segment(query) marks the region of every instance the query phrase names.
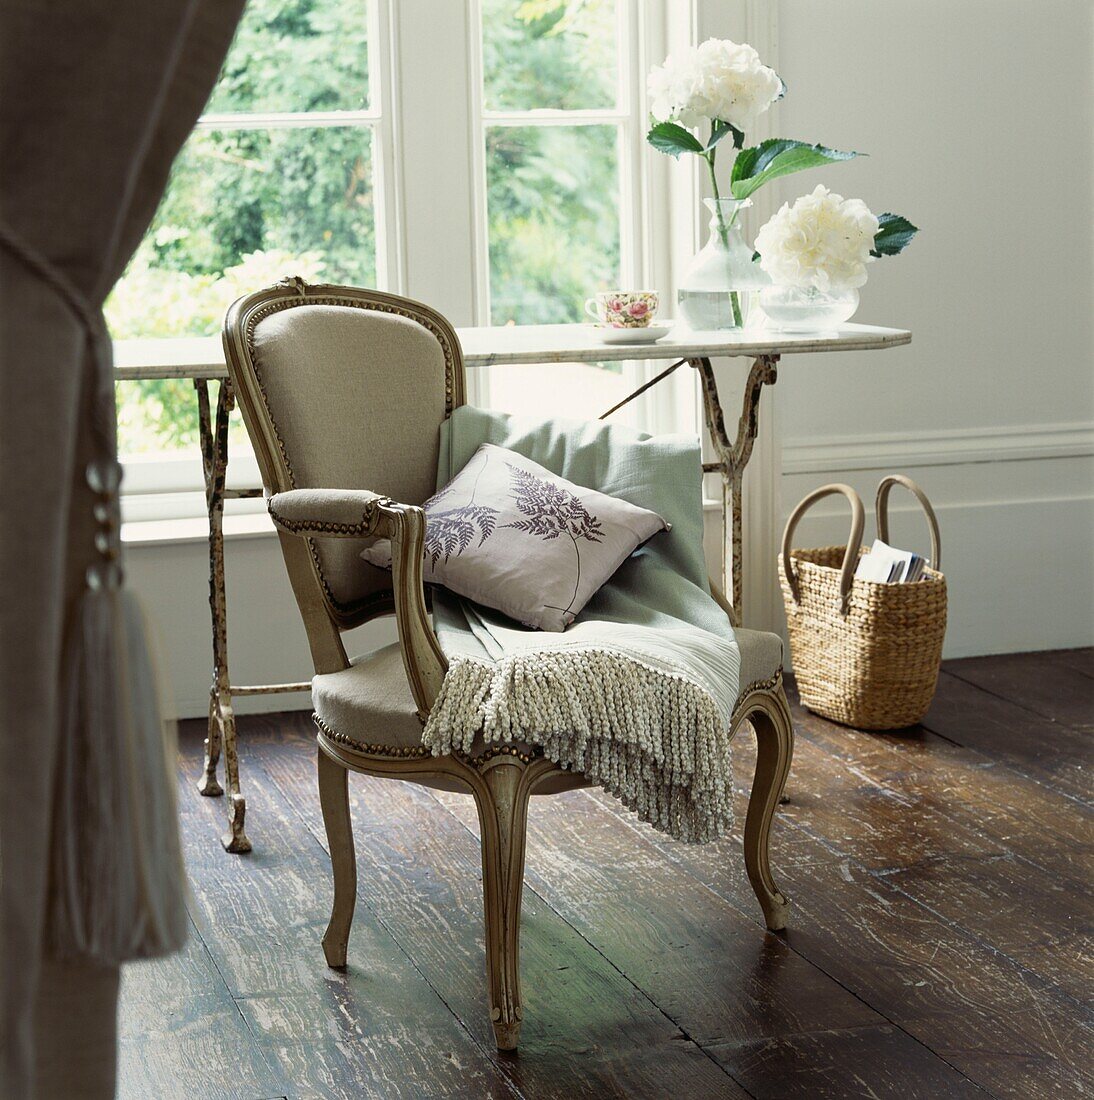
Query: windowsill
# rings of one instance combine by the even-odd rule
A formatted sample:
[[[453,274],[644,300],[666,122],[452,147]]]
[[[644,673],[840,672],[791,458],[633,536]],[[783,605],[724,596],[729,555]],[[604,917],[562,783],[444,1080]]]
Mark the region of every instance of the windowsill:
[[[121,541],[128,547],[147,547],[196,543],[207,544],[209,536],[209,523],[205,516],[177,519],[149,520],[123,523],[121,527]],[[276,532],[266,512],[225,516],[223,522],[224,537],[226,541],[274,536]]]
[[[121,529],[121,540],[126,546],[142,548],[167,545],[181,545],[208,542],[208,519],[202,516],[177,519],[147,520],[123,523]],[[277,533],[266,512],[248,514],[230,515],[224,516],[223,525],[225,541],[271,537]],[[721,502],[711,499],[704,499],[703,508],[705,513],[721,510]]]

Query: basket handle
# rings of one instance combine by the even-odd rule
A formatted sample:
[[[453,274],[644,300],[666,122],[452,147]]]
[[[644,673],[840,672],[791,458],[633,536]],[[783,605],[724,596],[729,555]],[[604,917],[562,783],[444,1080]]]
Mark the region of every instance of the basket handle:
[[[847,616],[851,589],[864,529],[865,515],[862,500],[852,487],[841,483],[831,483],[815,490],[802,499],[790,515],[783,536],[781,554],[783,569],[795,603],[801,603],[799,579],[792,569],[790,555],[792,536],[801,517],[815,502],[830,495],[843,494],[851,504],[852,518],[851,529],[841,570],[840,587],[840,615]]]
[[[887,543],[889,539],[888,512],[888,498],[893,485],[898,484],[909,490],[917,499],[925,514],[929,529],[932,555],[931,564],[934,569],[941,570],[941,553],[939,525],[933,507],[923,490],[911,479],[904,475],[894,474],[883,478],[878,485],[876,501],[876,517],[878,538]]]

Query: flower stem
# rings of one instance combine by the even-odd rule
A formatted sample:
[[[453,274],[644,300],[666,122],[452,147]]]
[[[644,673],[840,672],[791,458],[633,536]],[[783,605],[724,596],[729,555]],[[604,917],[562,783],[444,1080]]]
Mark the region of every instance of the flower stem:
[[[728,252],[729,244],[729,231],[736,219],[737,213],[736,208],[727,223],[721,207],[721,199],[715,169],[716,149],[712,148],[702,154],[707,164],[712,193],[715,204],[715,214],[719,236],[724,246]],[[735,327],[739,328],[743,327],[742,316],[738,294],[736,290],[730,290],[730,301]]]

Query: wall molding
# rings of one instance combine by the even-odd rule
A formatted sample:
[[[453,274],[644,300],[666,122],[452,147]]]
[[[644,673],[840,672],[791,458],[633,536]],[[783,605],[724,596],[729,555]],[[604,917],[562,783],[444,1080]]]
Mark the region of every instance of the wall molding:
[[[834,471],[958,465],[1084,457],[1094,456],[1094,422],[1067,423],[1014,425],[1003,428],[964,428],[837,437],[807,437],[784,442],[782,459],[783,475]]]

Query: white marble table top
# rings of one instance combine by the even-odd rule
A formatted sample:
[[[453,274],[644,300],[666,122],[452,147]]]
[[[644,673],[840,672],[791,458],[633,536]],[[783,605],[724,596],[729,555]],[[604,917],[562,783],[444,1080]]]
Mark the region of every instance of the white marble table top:
[[[726,332],[693,332],[680,326],[655,344],[605,344],[600,338],[596,327],[586,324],[462,328],[457,330],[467,368],[511,364],[661,360],[685,358],[776,355],[836,351],[876,350],[910,343],[912,334],[906,330],[846,323],[831,335],[793,335],[768,332],[762,329]],[[118,381],[163,378],[223,378],[227,374],[219,337],[199,338],[126,340],[114,342],[115,376]]]

